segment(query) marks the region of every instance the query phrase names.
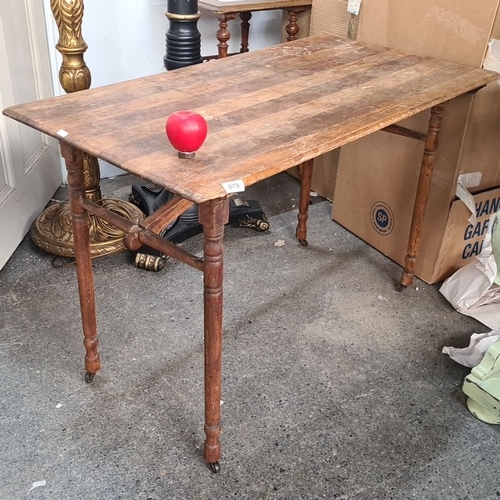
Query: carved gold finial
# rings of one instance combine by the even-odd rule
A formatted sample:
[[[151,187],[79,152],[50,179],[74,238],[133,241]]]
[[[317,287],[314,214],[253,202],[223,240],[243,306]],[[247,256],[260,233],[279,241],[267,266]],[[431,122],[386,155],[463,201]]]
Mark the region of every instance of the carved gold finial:
[[[60,37],[57,48],[71,49],[74,48],[85,51],[87,46],[82,36],[81,30],[84,8],[82,0],[51,0],[51,9],[53,13],[55,21],[58,27]]]
[[[64,90],[68,93],[88,89],[91,84],[91,75],[89,70],[85,63],[83,56],[88,47],[82,36],[81,30],[84,9],[83,0],[51,0],[51,9],[59,31],[59,40],[56,46],[57,50],[63,55],[63,61],[60,69],[59,76],[60,82]]]

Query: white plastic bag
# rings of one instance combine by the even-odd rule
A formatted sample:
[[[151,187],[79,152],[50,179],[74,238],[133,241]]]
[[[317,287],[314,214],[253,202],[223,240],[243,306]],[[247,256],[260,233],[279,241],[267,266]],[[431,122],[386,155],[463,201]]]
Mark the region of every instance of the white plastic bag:
[[[467,348],[443,347],[442,352],[449,355],[450,358],[462,365],[473,368],[481,362],[487,350],[500,336],[500,331],[490,331],[492,332],[479,334],[477,333],[472,334],[469,345]]]

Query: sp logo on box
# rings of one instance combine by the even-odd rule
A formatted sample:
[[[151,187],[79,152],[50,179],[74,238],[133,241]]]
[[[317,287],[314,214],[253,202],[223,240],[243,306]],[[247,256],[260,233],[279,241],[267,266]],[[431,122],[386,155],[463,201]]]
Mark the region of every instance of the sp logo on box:
[[[393,229],[394,225],[394,218],[393,213],[389,206],[385,202],[379,201],[374,203],[371,209],[370,216],[372,225],[375,230],[380,234],[385,236],[391,233]]]

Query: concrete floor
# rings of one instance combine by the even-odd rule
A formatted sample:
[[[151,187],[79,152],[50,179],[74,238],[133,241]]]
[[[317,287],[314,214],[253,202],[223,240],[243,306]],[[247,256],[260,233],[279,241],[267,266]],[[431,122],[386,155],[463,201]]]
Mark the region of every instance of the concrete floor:
[[[225,272],[225,331],[223,369],[223,456],[220,475],[212,474],[203,462],[203,394],[202,297],[201,274],[173,260],[158,274],[135,269],[131,255],[120,254],[94,261],[102,369],[91,386],[83,383],[83,347],[74,267],[51,268],[52,257],[25,240],[0,274],[1,374],[0,444],[1,454],[0,499],[5,500],[26,499],[269,499],[496,499],[500,497],[500,428],[475,420],[467,410],[461,384],[468,371],[440,353],[443,345],[465,346],[471,334],[489,329],[454,311],[434,286],[420,283],[400,294],[394,288],[401,268],[330,220],[331,204],[320,199],[310,208],[308,248],[299,247],[294,239],[298,185],[285,173],[249,190],[248,198],[259,199],[270,218],[271,229],[267,234],[232,227],[227,230]],[[126,177],[103,182],[103,190],[114,196],[127,196],[131,180]],[[183,245],[195,253],[201,250],[200,236]],[[44,480],[45,485],[32,488],[32,484]],[[273,245],[282,238],[284,246]]]

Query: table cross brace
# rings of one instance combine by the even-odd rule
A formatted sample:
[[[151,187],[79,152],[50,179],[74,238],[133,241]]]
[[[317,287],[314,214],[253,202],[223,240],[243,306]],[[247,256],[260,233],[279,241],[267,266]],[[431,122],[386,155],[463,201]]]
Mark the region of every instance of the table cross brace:
[[[96,204],[85,198],[80,200],[80,206],[85,210],[99,217],[109,223],[119,228],[126,233],[124,240],[124,245],[131,250],[136,250],[145,245],[149,246],[194,268],[203,271],[203,266],[204,260],[182,249],[149,229],[148,225],[136,224]],[[177,211],[182,209],[183,205],[181,197],[176,197],[164,207],[162,207],[160,216],[164,214],[169,213],[172,217],[170,221],[165,220],[167,225],[178,216]],[[153,216],[145,220],[152,219],[152,222],[158,221],[159,217]],[[188,204],[192,203],[184,199]]]
[[[381,129],[382,131],[414,139],[424,142],[426,141],[427,135],[411,129],[395,124],[393,124]]]

